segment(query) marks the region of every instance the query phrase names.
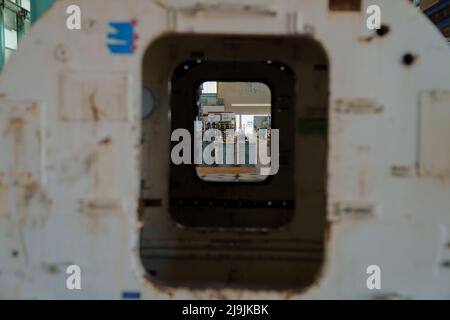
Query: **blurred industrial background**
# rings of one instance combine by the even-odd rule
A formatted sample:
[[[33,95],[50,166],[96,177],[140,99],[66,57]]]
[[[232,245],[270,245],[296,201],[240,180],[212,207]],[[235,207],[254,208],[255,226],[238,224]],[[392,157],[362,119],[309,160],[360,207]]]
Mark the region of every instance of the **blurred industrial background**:
[[[30,28],[32,22],[36,21],[56,0],[0,0],[0,68],[2,68],[12,54],[17,50],[19,43]]]

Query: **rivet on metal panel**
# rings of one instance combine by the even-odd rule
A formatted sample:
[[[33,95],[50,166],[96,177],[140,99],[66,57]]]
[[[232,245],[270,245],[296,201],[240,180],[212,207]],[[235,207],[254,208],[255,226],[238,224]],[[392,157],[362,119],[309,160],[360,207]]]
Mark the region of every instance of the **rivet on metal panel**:
[[[55,49],[55,58],[59,61],[64,62],[68,61],[70,57],[68,48],[64,45],[63,44],[59,44]]]
[[[390,31],[390,27],[387,25],[381,25],[381,28],[380,28],[376,30],[376,34],[381,37],[383,37],[389,33]]]
[[[381,38],[382,38],[389,34],[390,32],[390,27],[387,25],[382,25],[380,29],[377,29],[375,33],[371,35],[361,37],[360,40],[362,42],[370,42],[376,38],[377,36]]]
[[[411,53],[407,53],[403,55],[402,60],[403,64],[408,67],[413,65],[416,61],[418,57],[418,56]]]

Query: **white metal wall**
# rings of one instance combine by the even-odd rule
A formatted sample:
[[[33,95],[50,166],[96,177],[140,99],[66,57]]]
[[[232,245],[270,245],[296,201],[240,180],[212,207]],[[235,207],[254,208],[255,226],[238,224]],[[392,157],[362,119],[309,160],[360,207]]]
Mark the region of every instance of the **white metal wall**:
[[[204,7],[194,6],[194,1],[109,0],[78,0],[74,1],[58,1],[48,14],[36,24],[16,55],[12,57],[0,78],[0,127],[1,131],[0,180],[0,298],[105,298],[120,299],[123,291],[138,291],[145,298],[373,298],[379,297],[428,298],[450,298],[450,269],[445,262],[450,260],[448,229],[450,225],[450,175],[445,169],[438,175],[422,175],[418,168],[431,166],[435,169],[432,155],[421,156],[420,150],[428,150],[428,143],[440,143],[439,163],[450,163],[450,148],[441,134],[450,132],[442,120],[438,127],[428,126],[434,117],[448,117],[449,113],[436,108],[450,107],[449,89],[450,85],[450,53],[444,39],[425,17],[406,1],[363,0],[363,8],[370,4],[381,5],[383,23],[390,27],[390,32],[383,37],[372,36],[374,32],[366,29],[366,12],[330,12],[327,0],[245,1],[251,8],[244,12],[237,1],[207,1]],[[136,211],[139,186],[140,76],[142,58],[146,48],[155,38],[166,32],[236,34],[288,34],[309,32],[324,45],[331,60],[330,141],[328,197],[330,221],[326,263],[321,280],[305,293],[175,289],[159,287],[145,280],[138,256],[138,224]],[[109,21],[137,21],[136,31],[139,35],[136,53],[128,56],[113,55],[106,47]],[[66,267],[72,264],[80,265],[83,271],[83,291],[70,291],[65,288]],[[81,31],[66,30],[66,6],[77,3],[82,8],[83,26]],[[373,292],[366,288],[366,267],[373,264],[382,267],[382,291]],[[402,64],[402,57],[411,52],[417,60],[409,67]],[[429,111],[431,120],[421,119],[421,113]]]

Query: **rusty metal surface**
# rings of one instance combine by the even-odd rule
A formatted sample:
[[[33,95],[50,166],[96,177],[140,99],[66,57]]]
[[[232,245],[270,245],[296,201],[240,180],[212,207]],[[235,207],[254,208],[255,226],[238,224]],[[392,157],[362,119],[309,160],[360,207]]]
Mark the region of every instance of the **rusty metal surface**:
[[[405,1],[372,1],[381,6],[384,13],[383,20],[393,32],[368,42],[359,39],[369,36],[357,1],[279,1],[276,14],[236,15],[216,15],[216,10],[199,15],[178,11],[187,1],[164,1],[168,6],[145,0],[111,0],[110,9],[104,10],[103,0],[79,1],[61,0],[36,25],[2,73],[0,80],[0,146],[3,151],[0,157],[0,298],[80,299],[101,298],[120,299],[122,291],[131,289],[141,292],[144,299],[271,299],[358,298],[364,299],[401,297],[420,298],[448,298],[450,292],[449,207],[450,184],[438,177],[442,173],[447,174],[447,151],[442,136],[446,130],[448,111],[431,111],[429,120],[422,118],[425,125],[439,119],[437,128],[424,128],[421,145],[430,146],[429,141],[440,141],[429,153],[442,146],[436,159],[418,151],[420,91],[449,91],[450,73],[447,69],[450,54],[443,38],[425,18]],[[173,288],[154,283],[145,272],[139,257],[139,236],[142,217],[138,216],[140,173],[140,123],[139,119],[141,66],[146,47],[167,32],[188,33],[274,35],[290,34],[286,17],[293,12],[301,13],[300,30],[315,30],[307,35],[322,43],[329,56],[331,80],[330,98],[329,166],[327,176],[328,221],[325,262],[314,284],[302,291]],[[129,21],[138,20],[139,45],[135,54],[127,58],[113,56],[104,46],[109,23],[113,20]],[[63,25],[66,5],[77,3],[84,5],[86,27],[79,33],[55,27],[55,23]],[[83,291],[69,292],[64,285],[66,280],[65,267],[76,263],[84,270]],[[366,289],[366,266],[377,263],[383,270],[383,291],[374,293]],[[159,186],[167,179],[167,172],[162,168],[151,183],[156,199],[166,199],[167,191]],[[380,103],[359,105],[350,102],[345,109],[365,112],[339,112],[337,100],[354,101],[362,98]],[[408,51],[420,57],[407,68],[401,60]],[[429,175],[425,177],[413,174],[420,157]],[[332,216],[337,203],[340,213],[352,213],[337,221]],[[330,10],[345,10],[359,14],[330,16]],[[425,110],[441,107],[428,96]],[[118,74],[104,87],[102,78]],[[266,8],[268,1],[248,1]],[[72,79],[78,96],[71,96],[72,84]],[[167,129],[156,126],[153,130],[160,133]],[[61,74],[70,76],[61,82]],[[61,43],[66,50],[61,56]]]

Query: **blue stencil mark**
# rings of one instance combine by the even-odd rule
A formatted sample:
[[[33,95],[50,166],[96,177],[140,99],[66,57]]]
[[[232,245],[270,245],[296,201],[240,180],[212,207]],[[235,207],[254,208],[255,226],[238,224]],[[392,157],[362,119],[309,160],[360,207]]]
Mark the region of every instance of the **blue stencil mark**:
[[[127,300],[139,300],[141,297],[141,293],[139,292],[126,291],[122,293],[122,299]]]
[[[134,33],[135,29],[136,21],[130,22],[110,22],[109,25],[115,31],[108,34],[107,37],[109,41],[107,45],[111,53],[121,55],[130,55],[134,53],[136,49],[135,42],[138,36]]]

